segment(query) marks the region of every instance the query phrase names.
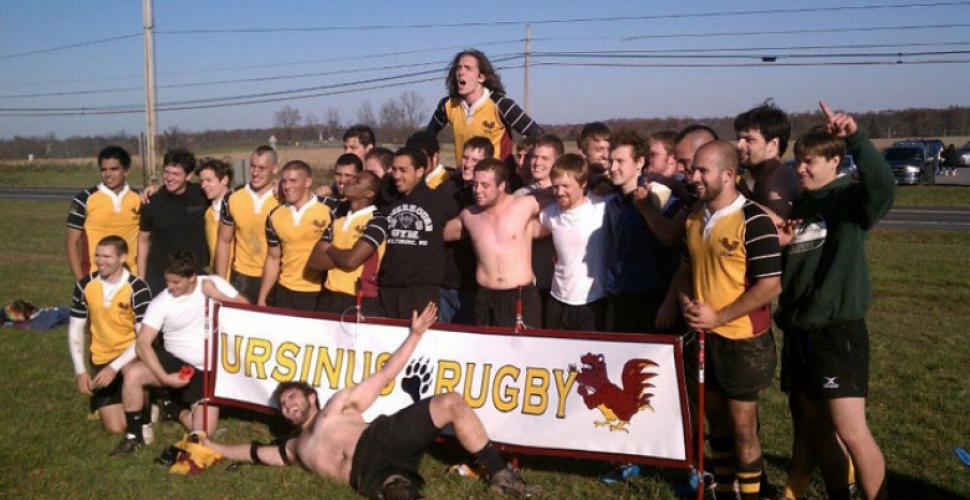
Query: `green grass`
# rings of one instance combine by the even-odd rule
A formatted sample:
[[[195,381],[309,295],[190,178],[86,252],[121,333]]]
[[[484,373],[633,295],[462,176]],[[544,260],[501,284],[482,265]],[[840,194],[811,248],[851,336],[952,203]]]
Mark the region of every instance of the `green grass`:
[[[964,373],[970,350],[965,339],[970,318],[970,276],[964,252],[970,243],[970,232],[876,230],[867,248],[876,298],[868,317],[872,344],[870,425],[886,456],[894,498],[954,498],[970,496],[970,475],[952,454],[954,446],[970,446],[970,388]],[[348,488],[339,487],[295,467],[284,470],[246,466],[232,473],[222,464],[198,477],[172,476],[152,460],[181,434],[171,421],[156,427],[157,442],[128,460],[106,457],[119,437],[104,433],[97,422],[85,420],[87,400],[74,389],[64,327],[44,334],[0,328],[0,354],[6,362],[0,365],[0,423],[0,497],[79,497],[138,498],[156,497],[259,498],[276,496],[355,498]],[[68,304],[72,284],[63,254],[63,230],[67,203],[0,201],[0,209],[10,222],[0,243],[0,304],[20,297],[39,305]],[[669,498],[682,473],[675,470],[649,469],[645,476],[614,487],[603,486],[595,479],[608,465],[594,462],[524,457],[525,476],[547,489],[546,498]],[[769,473],[775,483],[783,483],[790,454],[791,429],[785,398],[776,388],[762,394],[762,436]],[[429,481],[426,492],[431,498],[486,497],[480,483],[444,474],[448,465],[466,456],[446,445],[424,460],[421,471]],[[238,418],[225,419],[226,440],[245,441],[270,438],[267,422]],[[811,498],[821,496],[817,487]]]
[[[897,186],[895,206],[927,206],[970,207],[970,186],[950,186],[941,185],[937,186]]]

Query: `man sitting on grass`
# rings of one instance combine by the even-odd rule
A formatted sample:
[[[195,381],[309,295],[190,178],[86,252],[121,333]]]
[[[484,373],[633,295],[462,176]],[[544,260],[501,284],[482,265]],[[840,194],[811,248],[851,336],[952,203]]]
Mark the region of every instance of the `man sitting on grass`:
[[[300,433],[275,445],[222,445],[207,440],[203,443],[228,459],[259,464],[285,466],[295,459],[313,473],[352,487],[360,494],[373,498],[420,498],[419,486],[422,480],[418,473],[419,459],[442,430],[450,424],[462,447],[472,453],[488,471],[490,491],[498,494],[526,497],[538,494],[538,488],[526,484],[517,473],[508,468],[492,445],[480,420],[459,393],[440,394],[423,400],[388,416],[381,415],[368,425],[361,415],[373,404],[384,387],[394,380],[412,354],[425,331],[437,320],[437,307],[430,301],[420,315],[413,310],[409,335],[380,370],[364,379],[359,385],[337,391],[320,410],[316,391],[305,382],[284,382],[275,390],[275,399],[284,418],[300,429]]]

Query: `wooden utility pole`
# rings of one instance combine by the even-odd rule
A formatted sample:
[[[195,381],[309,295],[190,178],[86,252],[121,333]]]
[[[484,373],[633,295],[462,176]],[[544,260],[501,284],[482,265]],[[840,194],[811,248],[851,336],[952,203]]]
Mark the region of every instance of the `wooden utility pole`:
[[[147,138],[145,156],[142,160],[147,163],[150,182],[157,182],[156,161],[156,136],[157,119],[155,105],[155,75],[153,33],[154,25],[152,0],[143,0],[143,16],[145,60],[146,132]]]
[[[524,99],[523,101],[526,113],[531,115],[529,92],[530,86],[530,73],[531,51],[531,24],[526,24],[525,46],[524,63]]]

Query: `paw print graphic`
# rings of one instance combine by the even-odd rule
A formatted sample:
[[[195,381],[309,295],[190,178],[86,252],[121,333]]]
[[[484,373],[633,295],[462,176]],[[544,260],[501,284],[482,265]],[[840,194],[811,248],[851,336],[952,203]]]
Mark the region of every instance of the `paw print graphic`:
[[[431,388],[432,370],[430,360],[426,358],[418,358],[413,360],[406,366],[403,378],[401,384],[402,388],[412,399],[416,403],[421,400],[424,395],[429,392]]]

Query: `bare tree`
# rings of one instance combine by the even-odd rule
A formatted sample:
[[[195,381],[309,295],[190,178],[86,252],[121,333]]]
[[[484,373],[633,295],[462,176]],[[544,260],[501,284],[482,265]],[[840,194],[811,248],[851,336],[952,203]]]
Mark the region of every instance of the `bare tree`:
[[[276,127],[280,129],[283,136],[282,139],[287,142],[292,140],[293,138],[294,129],[298,127],[302,117],[299,110],[290,106],[285,106],[284,108],[274,113],[274,122]]]
[[[380,137],[389,139],[393,142],[400,142],[403,138],[403,134],[406,133],[406,118],[404,109],[398,102],[393,99],[389,99],[381,105],[379,114],[380,124]]]
[[[370,101],[364,101],[357,110],[357,123],[369,126],[370,127],[375,127],[379,124]]]
[[[424,99],[414,91],[405,91],[400,96],[399,100],[404,116],[404,126],[411,130],[419,128],[423,123],[423,119],[424,115],[423,110],[425,106]]]
[[[335,137],[340,133],[341,125],[341,120],[339,111],[332,107],[327,107],[325,114],[325,120],[327,139]]]

